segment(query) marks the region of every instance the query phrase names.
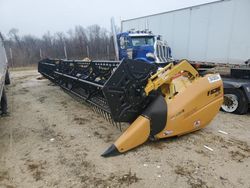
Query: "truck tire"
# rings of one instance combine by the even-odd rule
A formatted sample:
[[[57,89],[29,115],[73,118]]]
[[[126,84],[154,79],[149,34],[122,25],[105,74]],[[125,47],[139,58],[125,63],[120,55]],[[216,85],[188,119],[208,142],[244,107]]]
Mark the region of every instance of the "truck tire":
[[[10,80],[9,71],[7,69],[5,77],[5,85],[9,85],[10,84]]]
[[[3,88],[1,100],[1,107],[0,105],[1,109],[1,115],[6,115],[7,113],[7,99],[5,91],[5,89]]]
[[[224,102],[221,107],[222,111],[229,113],[240,114],[238,115],[246,114],[248,110],[248,104],[247,99],[244,93],[241,89],[224,89]]]

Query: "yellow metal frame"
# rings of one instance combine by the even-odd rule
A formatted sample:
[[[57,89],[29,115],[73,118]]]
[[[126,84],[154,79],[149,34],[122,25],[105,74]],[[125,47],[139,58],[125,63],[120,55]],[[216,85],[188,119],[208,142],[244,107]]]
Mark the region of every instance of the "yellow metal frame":
[[[175,64],[171,63],[157,72],[157,73],[153,75],[148,79],[148,83],[145,88],[145,92],[147,96],[148,96],[151,91],[156,90],[162,86],[164,85],[168,85],[169,87],[169,95],[172,96],[174,95],[175,91],[174,85],[172,83],[173,78],[177,75],[187,73],[189,79],[192,80],[193,80],[200,76],[199,75],[197,71],[189,64],[187,60],[182,60],[180,63],[174,66],[174,65]],[[162,87],[162,93],[166,94],[166,92],[167,92],[165,87]]]

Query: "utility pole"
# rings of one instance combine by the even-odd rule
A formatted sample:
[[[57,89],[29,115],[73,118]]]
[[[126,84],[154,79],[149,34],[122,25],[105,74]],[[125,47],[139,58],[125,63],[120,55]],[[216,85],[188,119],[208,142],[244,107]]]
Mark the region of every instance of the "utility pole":
[[[40,59],[43,59],[42,50],[40,47]]]
[[[64,51],[65,59],[68,59],[67,51],[65,39],[64,41],[63,39],[64,43]]]
[[[90,55],[89,52],[89,48],[87,44],[86,48],[87,52],[87,56],[89,59]]]
[[[110,60],[110,56],[109,45],[107,45],[107,50],[108,60]]]
[[[12,50],[13,49],[9,48],[10,53],[11,65],[13,67],[14,67],[14,63]]]

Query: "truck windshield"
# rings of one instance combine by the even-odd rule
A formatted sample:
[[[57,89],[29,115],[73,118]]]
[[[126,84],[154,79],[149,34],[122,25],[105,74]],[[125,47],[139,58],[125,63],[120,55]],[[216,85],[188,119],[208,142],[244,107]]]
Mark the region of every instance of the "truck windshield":
[[[149,45],[153,46],[154,44],[154,37],[148,37],[142,36],[144,37],[132,37],[132,42],[133,46],[138,46]]]

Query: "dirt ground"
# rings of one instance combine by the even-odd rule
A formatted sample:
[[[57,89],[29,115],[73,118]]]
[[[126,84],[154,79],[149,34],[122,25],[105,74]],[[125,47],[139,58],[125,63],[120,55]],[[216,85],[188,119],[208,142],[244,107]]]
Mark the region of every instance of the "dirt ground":
[[[227,114],[220,112],[213,122],[205,129],[181,137],[162,140],[155,142],[149,142],[132,151],[120,156],[109,158],[103,158],[99,155],[110,146],[121,133],[120,131],[111,125],[87,106],[74,99],[57,86],[44,79],[36,79],[40,77],[36,70],[19,70],[11,72],[12,80],[12,85],[8,86],[9,111],[10,115],[6,117],[0,118],[0,188],[31,188],[54,187],[62,188],[103,187],[174,187],[191,187],[195,188],[206,187],[241,187],[250,188],[250,114],[242,116]],[[228,133],[228,134],[219,133],[219,129]],[[206,149],[204,145],[210,147],[213,151]]]

